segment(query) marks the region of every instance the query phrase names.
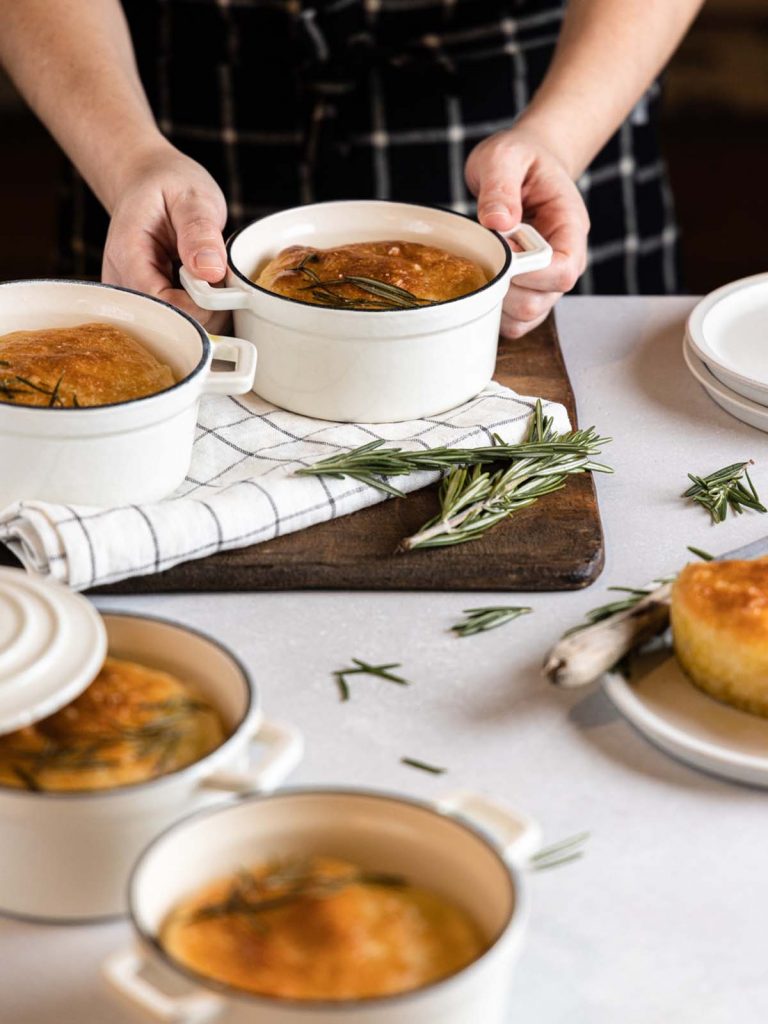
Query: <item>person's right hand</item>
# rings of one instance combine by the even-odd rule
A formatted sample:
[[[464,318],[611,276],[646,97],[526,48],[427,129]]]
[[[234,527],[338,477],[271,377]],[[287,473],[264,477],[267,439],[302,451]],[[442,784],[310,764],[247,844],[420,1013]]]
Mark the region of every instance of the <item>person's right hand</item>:
[[[160,298],[189,313],[214,332],[220,329],[229,315],[201,310],[183,290],[173,286],[174,265],[180,260],[193,275],[213,284],[223,279],[226,271],[226,252],[222,234],[227,214],[225,198],[216,182],[203,167],[168,144],[163,144],[138,161],[120,182],[114,203],[103,257],[102,278],[105,283],[123,285]]]

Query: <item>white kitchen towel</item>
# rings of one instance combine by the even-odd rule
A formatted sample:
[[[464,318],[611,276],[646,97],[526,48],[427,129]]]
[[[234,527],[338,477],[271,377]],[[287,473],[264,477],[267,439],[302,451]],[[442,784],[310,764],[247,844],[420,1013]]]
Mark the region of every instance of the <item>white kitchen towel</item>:
[[[52,577],[80,590],[127,578],[160,572],[181,562],[264,541],[349,513],[385,499],[381,491],[353,480],[294,475],[297,469],[378,438],[411,450],[448,446],[474,447],[491,443],[494,432],[511,444],[524,438],[535,400],[493,383],[474,399],[440,416],[392,424],[360,425],[313,420],[279,409],[251,394],[239,397],[209,396],[202,400],[190,471],[182,486],[166,500],[151,504],[104,508],[21,501],[0,513],[0,538],[31,572]],[[423,472],[398,479],[396,485],[407,492],[437,480],[438,473]],[[543,403],[558,432],[570,429],[567,413],[561,404]]]

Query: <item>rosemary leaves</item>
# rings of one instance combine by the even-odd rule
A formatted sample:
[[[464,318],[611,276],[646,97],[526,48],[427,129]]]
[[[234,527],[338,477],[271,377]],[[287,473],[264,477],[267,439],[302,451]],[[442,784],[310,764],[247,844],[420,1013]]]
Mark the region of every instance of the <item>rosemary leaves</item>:
[[[533,608],[520,606],[492,606],[464,610],[465,620],[452,626],[451,630],[460,637],[464,637],[497,628],[524,615],[531,613]]]
[[[6,401],[16,404],[26,404],[17,402],[17,397],[35,393],[43,395],[48,399],[46,403],[48,407],[64,407],[66,403],[61,393],[61,387],[64,376],[63,372],[53,386],[39,383],[19,374],[11,373],[0,373],[0,401]],[[0,370],[11,370],[11,364],[6,360],[0,360]],[[73,405],[78,406],[76,395],[72,395]]]
[[[709,512],[712,522],[716,524],[724,521],[730,508],[734,514],[741,514],[746,508],[761,513],[768,511],[761,502],[749,475],[748,467],[752,462],[746,461],[727,466],[705,477],[701,477],[690,473],[687,475],[693,484],[682,495],[699,504]]]
[[[306,278],[308,282],[301,290],[311,292],[314,301],[335,308],[382,310],[392,310],[414,308],[432,304],[429,300],[422,299],[405,289],[381,280],[359,275],[342,275],[334,278],[322,279],[316,271],[307,264],[319,262],[319,255],[309,252],[291,271]],[[351,297],[347,294],[341,294],[337,289],[345,287],[348,291],[350,287],[361,294]]]
[[[584,846],[590,835],[587,831],[574,835],[542,849],[530,858],[531,867],[538,871],[558,867],[582,857],[584,853]]]
[[[440,513],[402,543],[401,550],[452,545],[476,539],[498,523],[545,495],[564,487],[567,477],[589,471],[613,472],[593,459],[610,439],[599,437],[593,428],[557,434],[538,400],[535,407],[526,441],[509,445],[496,435],[492,445],[473,449],[437,448],[421,451],[409,451],[397,448],[383,448],[384,441],[373,441],[350,452],[338,454],[297,471],[297,475],[318,475],[354,479],[394,496],[404,496],[388,479],[426,470],[445,472],[439,493]]]
[[[401,764],[435,775],[441,775],[447,773],[447,768],[434,765],[419,759],[407,757],[400,758]]]
[[[351,675],[363,674],[380,678],[401,685],[410,685],[406,679],[394,674],[391,670],[402,667],[400,663],[394,663],[378,665],[372,665],[360,659],[351,658],[354,667],[336,671],[333,674],[340,692],[340,701],[345,702],[350,699],[350,689],[346,678]]]
[[[310,861],[298,860],[274,863],[263,875],[243,870],[238,872],[227,894],[222,900],[198,907],[186,919],[186,924],[226,917],[236,917],[244,919],[258,929],[265,927],[260,917],[268,911],[277,910],[303,900],[327,899],[354,885],[370,885],[402,889],[407,883],[402,876],[356,869],[340,874],[326,874],[317,870]]]

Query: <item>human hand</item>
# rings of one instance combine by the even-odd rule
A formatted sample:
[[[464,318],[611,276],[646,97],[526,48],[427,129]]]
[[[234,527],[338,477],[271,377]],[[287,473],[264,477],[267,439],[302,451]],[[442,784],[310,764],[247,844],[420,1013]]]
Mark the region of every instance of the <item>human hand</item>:
[[[164,142],[141,158],[122,175],[115,196],[103,259],[102,276],[103,282],[126,286],[160,298],[189,313],[213,332],[221,330],[229,314],[213,313],[199,308],[182,289],[173,287],[174,265],[180,260],[195,276],[213,284],[223,279],[226,271],[226,252],[222,233],[227,215],[225,199],[218,185],[203,167]]]
[[[561,295],[574,287],[586,264],[589,219],[583,200],[565,165],[555,153],[528,128],[516,126],[482,141],[470,154],[465,169],[467,184],[478,200],[478,220],[486,227],[505,232],[517,227],[523,220],[533,225],[553,247],[553,260],[548,268],[513,278],[503,305],[501,332],[507,338],[519,338],[542,322]]]

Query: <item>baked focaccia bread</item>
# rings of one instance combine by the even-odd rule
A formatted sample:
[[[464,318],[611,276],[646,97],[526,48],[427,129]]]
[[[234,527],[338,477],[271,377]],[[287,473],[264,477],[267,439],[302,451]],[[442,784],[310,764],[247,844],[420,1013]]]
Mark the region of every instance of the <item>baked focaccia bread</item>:
[[[675,651],[679,662],[694,683],[713,697],[742,710],[768,717],[768,558],[746,561],[723,561],[688,564],[679,575],[672,588],[671,619]]]
[[[143,665],[109,657],[94,682],[75,701],[42,721],[0,737],[0,785],[46,791],[100,790],[147,781],[199,760],[222,743],[226,735],[218,712],[194,692],[188,684],[170,674]]]
[[[484,286],[489,279],[483,269],[472,261],[439,248],[407,241],[377,241],[355,243],[324,249],[295,245],[283,250],[262,269],[254,281],[262,288],[293,299],[321,305],[361,309],[403,309],[445,301],[465,295]]]
[[[74,327],[12,332],[0,337],[0,401],[39,407],[89,407],[122,402],[151,395],[171,387],[175,382],[172,371],[130,334],[108,323],[88,323]]]
[[[487,947],[476,925],[462,910],[433,893],[409,885],[404,879],[368,872],[351,863],[324,857],[262,865],[214,882],[182,901],[165,920],[160,935],[162,945],[172,958],[201,975],[250,993],[297,1000],[353,1000],[410,991],[454,973],[481,955]]]

